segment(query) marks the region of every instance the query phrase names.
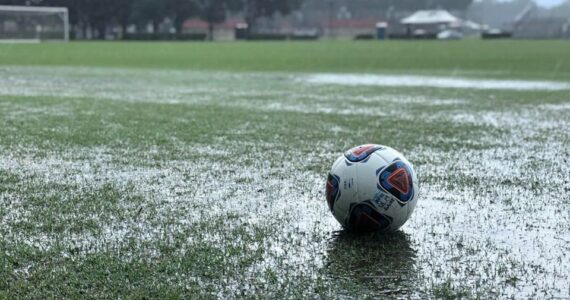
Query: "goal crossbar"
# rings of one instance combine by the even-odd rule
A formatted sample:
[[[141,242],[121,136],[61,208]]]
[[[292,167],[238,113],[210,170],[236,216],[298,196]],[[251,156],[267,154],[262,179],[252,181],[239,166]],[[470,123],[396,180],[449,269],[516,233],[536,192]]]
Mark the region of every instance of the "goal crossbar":
[[[31,6],[18,6],[4,5],[0,5],[0,11],[17,12],[41,13],[43,12],[50,13],[63,13],[67,14],[68,12],[68,8],[66,7],[53,7]]]

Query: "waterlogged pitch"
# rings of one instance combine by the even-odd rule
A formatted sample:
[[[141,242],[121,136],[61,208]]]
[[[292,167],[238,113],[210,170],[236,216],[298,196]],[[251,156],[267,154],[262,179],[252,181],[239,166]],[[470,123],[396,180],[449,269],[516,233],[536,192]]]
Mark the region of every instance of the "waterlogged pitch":
[[[34,297],[81,298],[269,297],[346,298],[506,297],[527,298],[570,297],[570,82],[549,77],[522,80],[478,72],[467,76],[415,74],[366,74],[224,71],[38,66],[0,66],[0,298]],[[352,235],[344,232],[329,212],[324,195],[327,171],[336,157],[354,145],[377,142],[399,149],[414,165],[421,183],[420,198],[413,215],[397,234],[388,235]]]

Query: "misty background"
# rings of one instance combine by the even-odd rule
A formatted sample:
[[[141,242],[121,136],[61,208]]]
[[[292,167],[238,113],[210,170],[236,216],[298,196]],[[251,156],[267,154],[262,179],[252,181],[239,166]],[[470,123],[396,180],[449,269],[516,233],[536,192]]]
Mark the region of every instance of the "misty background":
[[[435,38],[442,32],[453,31],[446,36],[457,38],[484,35],[505,38],[568,38],[570,34],[570,0],[484,0],[478,1],[466,0],[283,0],[49,0],[0,0],[0,5],[68,7],[70,37],[76,39],[133,39],[137,40],[192,39],[228,40],[243,39],[287,39],[291,37],[306,39],[328,38],[333,39],[370,39],[378,37],[378,23],[384,26],[382,37],[391,38]],[[39,26],[19,15],[15,17],[0,12],[0,31],[9,32],[11,28],[30,26],[29,31],[48,31],[49,25]],[[403,24],[403,19],[425,10],[432,11],[424,14],[432,19],[423,24]]]

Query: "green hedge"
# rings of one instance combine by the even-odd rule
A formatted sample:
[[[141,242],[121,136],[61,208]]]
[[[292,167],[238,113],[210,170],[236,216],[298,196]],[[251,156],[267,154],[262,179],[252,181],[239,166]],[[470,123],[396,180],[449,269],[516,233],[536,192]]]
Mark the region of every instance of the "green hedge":
[[[207,39],[207,34],[203,33],[184,33],[180,34],[160,33],[154,34],[156,33],[136,33],[132,34],[124,34],[124,40],[132,40],[155,41],[165,41],[180,40],[185,41],[190,40],[203,41]]]
[[[304,35],[282,34],[265,34],[255,33],[251,33],[244,37],[248,40],[265,40],[274,41],[297,40],[318,40],[319,36],[317,35]]]

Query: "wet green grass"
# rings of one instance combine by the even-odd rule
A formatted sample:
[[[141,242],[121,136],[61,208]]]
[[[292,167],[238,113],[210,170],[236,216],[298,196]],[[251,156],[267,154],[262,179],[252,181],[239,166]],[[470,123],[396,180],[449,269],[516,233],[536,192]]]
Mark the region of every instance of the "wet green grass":
[[[524,91],[317,85],[303,83],[303,74],[287,71],[357,71],[341,64],[303,65],[304,55],[283,54],[295,63],[251,64],[243,62],[242,69],[281,70],[267,73],[238,72],[237,62],[226,67],[233,72],[171,70],[169,51],[215,47],[209,44],[133,44],[136,49],[163,49],[162,54],[145,53],[153,61],[138,64],[111,59],[130,44],[70,44],[73,53],[57,50],[65,44],[3,46],[22,54],[3,52],[12,64],[26,64],[18,57],[31,56],[29,64],[70,65],[64,59],[91,54],[85,47],[117,49],[118,53],[101,52],[81,63],[90,67],[0,67],[0,194],[0,298],[505,298],[545,298],[569,296],[570,211],[568,206],[570,141],[568,91]],[[411,219],[399,232],[389,235],[354,235],[343,232],[328,210],[324,198],[324,176],[335,158],[351,146],[370,142],[382,143],[401,150],[418,170],[421,182],[421,198]],[[519,77],[553,79],[546,62],[567,45],[559,42],[523,43],[518,51],[530,56],[539,52],[536,71],[523,75],[534,66],[504,61],[495,66],[473,67],[469,76],[504,73]],[[352,49],[402,46],[412,53],[419,47],[439,47],[444,44],[320,44],[291,43],[283,45],[300,49],[335,47],[339,59]],[[446,74],[451,63],[469,66],[471,58],[447,62],[428,62],[435,73]],[[271,44],[220,44],[218,52],[230,48],[266,50],[279,45]],[[403,62],[388,62],[360,71],[407,70]],[[97,66],[156,67],[162,59],[162,69],[93,68]],[[501,42],[476,46],[501,51]],[[201,60],[210,70],[223,68],[207,59]],[[475,42],[451,44],[451,52]],[[195,68],[194,62],[181,61],[179,68]],[[52,55],[31,57],[38,49]],[[543,45],[557,45],[540,52]]]
[[[566,41],[489,41],[468,40],[445,42],[440,41],[338,42],[243,42],[221,43],[143,43],[75,42],[70,44],[0,45],[0,65],[92,66],[210,70],[256,71],[349,72],[386,72],[434,74],[497,77],[542,78],[568,80],[570,76],[570,43]]]
[[[131,103],[94,99],[61,99],[46,97],[3,97],[3,104],[9,108],[3,111],[4,130],[0,134],[4,146],[16,146],[24,144],[49,150],[79,147],[96,147],[101,146],[120,149],[127,145],[134,150],[146,150],[150,147],[157,147],[166,152],[176,151],[157,158],[172,159],[176,156],[191,158],[196,153],[178,153],[175,144],[180,143],[216,144],[220,138],[228,143],[270,141],[288,147],[311,151],[312,145],[304,142],[300,138],[334,144],[337,139],[343,141],[333,150],[342,151],[347,145],[362,143],[364,139],[381,140],[411,149],[416,143],[431,147],[454,147],[467,146],[483,132],[492,131],[488,126],[472,124],[457,124],[444,119],[438,120],[412,119],[405,122],[391,122],[392,116],[370,116],[350,115],[340,118],[333,114],[308,113],[304,114],[280,111],[256,113],[249,108],[235,107],[227,110],[223,104],[193,106],[190,110],[187,104]],[[64,106],[68,112],[64,115],[37,114],[32,118],[9,117],[13,109],[25,107],[39,111],[54,111]],[[353,130],[360,131],[358,135],[345,134],[333,136],[326,128],[332,125],[346,127],[348,132]],[[409,111],[420,113],[439,112],[439,107],[415,104]],[[457,141],[441,144],[436,140],[448,136],[458,137]],[[235,130],[245,123],[250,129],[241,131]]]

